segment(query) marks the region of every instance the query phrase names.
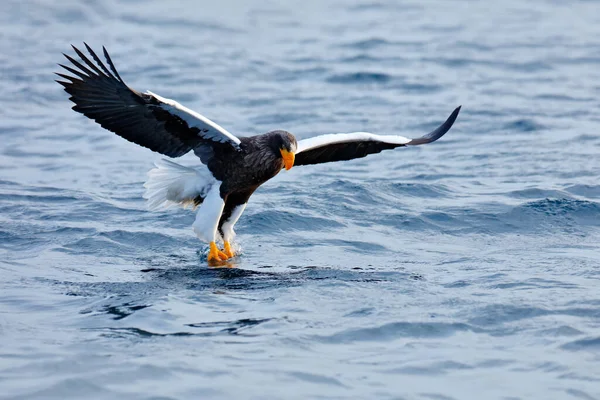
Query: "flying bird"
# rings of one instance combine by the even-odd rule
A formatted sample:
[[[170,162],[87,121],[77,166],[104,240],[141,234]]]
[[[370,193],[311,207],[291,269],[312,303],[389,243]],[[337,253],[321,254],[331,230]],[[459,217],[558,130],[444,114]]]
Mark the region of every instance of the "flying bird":
[[[71,66],[58,64],[70,74],[55,73],[64,80],[58,80],[75,104],[72,109],[95,121],[104,128],[131,142],[170,157],[180,157],[192,150],[202,163],[195,169],[164,159],[158,162],[148,173],[144,195],[150,210],[164,209],[174,205],[191,206],[198,209],[192,228],[199,239],[209,244],[208,263],[218,263],[235,256],[231,243],[235,237],[234,226],[242,214],[250,197],[258,187],[278,174],[283,168],[356,159],[385,150],[434,142],[444,135],[454,124],[461,107],[457,107],[443,124],[428,134],[415,139],[392,135],[379,135],[363,132],[327,134],[298,141],[291,132],[276,130],[250,137],[237,137],[213,121],[173,100],[162,97],[149,91],[142,93],[128,86],[120,76],[105,47],[103,51],[106,65],[88,45],[84,44],[93,62],[80,50],[72,46],[80,61],[64,53]],[[219,248],[216,243],[223,241],[223,247]]]

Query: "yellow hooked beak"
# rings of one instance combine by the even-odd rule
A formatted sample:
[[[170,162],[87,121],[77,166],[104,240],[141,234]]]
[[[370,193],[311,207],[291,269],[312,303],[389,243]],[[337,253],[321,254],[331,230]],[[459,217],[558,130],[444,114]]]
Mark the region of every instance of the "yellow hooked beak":
[[[294,164],[295,158],[295,154],[284,149],[280,150],[284,163],[285,169],[287,170],[291,169]]]

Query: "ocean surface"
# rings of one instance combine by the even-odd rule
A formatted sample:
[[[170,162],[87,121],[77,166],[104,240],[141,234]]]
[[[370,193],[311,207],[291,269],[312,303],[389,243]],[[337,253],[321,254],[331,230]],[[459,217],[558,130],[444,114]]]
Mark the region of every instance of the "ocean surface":
[[[317,1],[32,1],[2,0],[0,16],[0,399],[418,399],[431,400],[600,399],[600,3],[596,1]],[[285,128],[301,139],[327,133],[363,131],[418,137],[439,125],[458,104],[464,106],[452,130],[435,144],[394,150],[347,162],[293,168],[280,174],[255,192],[236,229],[243,254],[226,268],[207,268],[206,249],[190,229],[195,216],[188,210],[148,212],[142,194],[147,171],[163,156],[125,141],[76,112],[53,74],[73,45],[82,46],[84,41],[96,49],[106,45],[122,77],[132,87],[175,99],[241,136]],[[199,161],[188,154],[175,161],[192,166]]]

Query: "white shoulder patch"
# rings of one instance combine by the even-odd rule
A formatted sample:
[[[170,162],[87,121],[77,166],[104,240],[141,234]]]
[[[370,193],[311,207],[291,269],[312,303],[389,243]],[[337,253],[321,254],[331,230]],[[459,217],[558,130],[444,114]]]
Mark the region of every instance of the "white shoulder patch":
[[[222,127],[209,119],[173,100],[165,98],[147,90],[146,93],[154,97],[162,103],[161,107],[170,113],[179,117],[185,121],[190,127],[195,127],[203,131],[202,136],[215,141],[224,143],[227,142],[231,142],[237,146],[241,143],[239,139]]]
[[[412,140],[403,136],[381,135],[377,135],[366,132],[355,132],[353,133],[343,133],[322,135],[298,141],[298,147],[296,154],[312,149],[329,145],[341,143],[373,141],[399,145],[406,144]]]

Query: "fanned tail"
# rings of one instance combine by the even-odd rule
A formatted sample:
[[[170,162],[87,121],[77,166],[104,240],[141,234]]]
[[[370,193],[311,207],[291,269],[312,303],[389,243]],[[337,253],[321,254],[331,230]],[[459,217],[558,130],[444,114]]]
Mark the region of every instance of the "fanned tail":
[[[161,160],[155,163],[156,168],[151,169],[148,173],[148,179],[143,185],[146,189],[143,196],[147,201],[147,205],[148,209],[153,211],[164,210],[178,206],[195,208],[203,202],[208,192],[216,181],[205,165],[197,169],[184,166],[162,158]]]

